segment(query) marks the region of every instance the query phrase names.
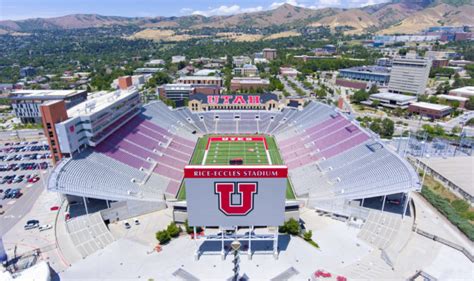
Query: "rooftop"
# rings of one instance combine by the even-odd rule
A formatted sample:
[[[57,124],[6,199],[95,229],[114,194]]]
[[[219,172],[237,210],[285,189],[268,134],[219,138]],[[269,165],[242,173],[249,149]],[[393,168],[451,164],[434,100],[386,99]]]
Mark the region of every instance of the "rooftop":
[[[371,98],[384,99],[397,101],[399,102],[416,101],[417,98],[413,96],[404,95],[402,94],[398,94],[386,92],[380,92],[382,93],[377,93],[370,96]]]
[[[463,157],[449,157],[445,159],[443,158],[425,158],[421,159],[422,162],[453,183],[461,188],[472,196],[474,195],[474,175],[472,172],[474,168],[474,157],[470,156]]]
[[[446,105],[435,104],[431,103],[423,102],[416,102],[411,104],[413,106],[420,107],[428,109],[436,110],[440,110],[439,111],[451,109],[451,107]]]
[[[223,79],[221,77],[211,76],[184,76],[182,77],[181,77],[177,80],[195,80],[199,79],[206,80],[214,80],[219,81]]]
[[[458,94],[468,95],[470,96],[474,96],[474,86],[466,86],[468,87],[457,88],[459,89],[454,89],[449,92],[452,92]]]
[[[68,117],[74,117],[87,115],[91,115],[109,106],[134,94],[138,93],[134,88],[127,90],[119,90],[110,92],[104,91],[98,92],[93,94],[88,97],[88,100],[75,106],[74,106],[67,110]]]
[[[391,69],[386,67],[378,66],[362,66],[358,67],[353,67],[339,70],[342,71],[362,72],[378,74],[389,75],[391,71]]]
[[[467,101],[470,99],[463,97],[455,96],[451,95],[447,95],[441,94],[443,95],[439,95],[436,97],[447,100],[451,100],[463,102]]]
[[[255,83],[262,84],[269,84],[269,81],[265,79],[262,79],[258,77],[234,77],[231,81],[231,83],[240,83],[240,84],[244,83],[257,84]]]
[[[11,93],[11,99],[18,100],[30,99],[31,100],[36,99],[43,100],[62,99],[86,92],[83,90],[19,90]]]

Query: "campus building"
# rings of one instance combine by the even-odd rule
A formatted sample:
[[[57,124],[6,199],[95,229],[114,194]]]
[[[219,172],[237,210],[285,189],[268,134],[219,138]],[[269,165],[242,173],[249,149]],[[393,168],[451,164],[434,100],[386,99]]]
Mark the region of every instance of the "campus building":
[[[275,110],[279,108],[279,104],[277,95],[270,93],[265,93],[260,95],[212,95],[196,94],[191,97],[188,106],[191,111],[195,112],[217,110]]]
[[[264,58],[270,61],[276,59],[277,55],[277,51],[276,49],[266,48],[264,48],[262,54],[263,52],[263,58]]]
[[[184,84],[166,84],[157,88],[158,93],[160,97],[169,99],[175,101],[183,100],[188,99],[194,94],[198,93],[210,95],[216,95],[220,94],[220,87],[216,85],[208,85],[204,84],[200,85]]]
[[[431,60],[427,59],[405,57],[393,58],[392,68],[388,88],[390,92],[399,93],[405,93],[417,95],[420,95],[424,93],[427,84],[431,66]]]
[[[388,84],[390,80],[390,69],[385,67],[377,66],[363,66],[359,67],[353,67],[339,70],[339,76],[342,78],[352,80],[371,82],[372,83],[383,86]]]
[[[454,96],[464,97],[469,99],[469,98],[474,96],[474,87],[472,86],[467,86],[460,88],[451,90],[449,93],[449,95]]]
[[[46,102],[61,100],[65,102],[65,107],[69,108],[83,102],[87,99],[87,92],[84,90],[19,90],[11,93],[9,97],[12,103],[12,107],[16,116],[20,119],[22,123],[41,123],[41,116],[40,105]]]
[[[234,68],[233,71],[233,72],[235,76],[246,77],[253,77],[258,75],[258,68],[254,65],[250,64],[246,64],[241,67]]]
[[[216,85],[220,87],[222,87],[223,82],[221,77],[209,76],[185,76],[178,78],[176,81],[177,84],[187,84],[200,85],[204,84],[211,85]]]
[[[269,80],[263,79],[256,77],[236,77],[231,80],[231,91],[247,90],[251,90],[266,89],[268,88],[270,84]]]
[[[410,104],[409,109],[408,107],[409,112],[417,114],[428,117],[433,119],[437,119],[442,118],[450,114],[452,110],[453,109],[449,106],[424,102],[418,102]]]
[[[378,93],[370,95],[369,100],[370,98],[370,104],[371,104],[375,101],[379,101],[380,105],[388,108],[399,108],[404,109],[408,108],[411,103],[416,102],[417,98],[417,97],[413,96],[384,92],[382,93]]]
[[[280,75],[284,76],[285,77],[296,77],[299,73],[296,69],[288,67],[280,67]]]
[[[51,146],[52,154],[57,157],[55,161],[59,160],[64,156],[68,157],[77,153],[89,146],[94,147],[119,128],[123,124],[140,112],[141,103],[139,93],[135,88],[130,88],[111,92],[98,92],[90,95],[87,101],[77,105],[68,109],[60,103],[50,103],[43,105],[41,111],[45,113],[42,121],[45,126],[45,131]]]

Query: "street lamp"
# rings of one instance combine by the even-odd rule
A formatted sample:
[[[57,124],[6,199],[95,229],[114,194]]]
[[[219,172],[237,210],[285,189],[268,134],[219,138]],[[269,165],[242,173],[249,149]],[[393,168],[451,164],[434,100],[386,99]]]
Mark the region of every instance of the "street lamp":
[[[239,260],[240,262],[239,256],[239,252],[238,252],[241,246],[241,243],[236,239],[231,243],[231,247],[234,251],[234,259],[233,261],[234,265],[233,272],[234,270],[234,275],[233,280],[236,281],[238,280],[239,274]]]

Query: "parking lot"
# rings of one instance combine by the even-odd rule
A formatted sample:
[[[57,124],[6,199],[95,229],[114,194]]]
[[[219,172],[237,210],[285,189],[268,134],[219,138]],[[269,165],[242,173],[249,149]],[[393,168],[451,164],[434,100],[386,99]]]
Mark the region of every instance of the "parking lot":
[[[50,161],[49,147],[41,140],[35,141],[9,142],[0,143],[0,221],[0,236],[4,233],[22,217],[31,207],[43,189],[46,180]]]

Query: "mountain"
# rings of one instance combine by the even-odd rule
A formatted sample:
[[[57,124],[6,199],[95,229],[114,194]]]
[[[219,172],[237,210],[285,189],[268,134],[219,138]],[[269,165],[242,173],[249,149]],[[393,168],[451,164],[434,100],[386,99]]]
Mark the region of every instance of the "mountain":
[[[439,5],[422,10],[415,13],[402,20],[401,22],[381,31],[381,33],[387,34],[406,33],[414,33],[419,32],[431,26],[438,26],[443,25],[447,26],[474,25],[474,6],[470,5],[465,5],[457,7],[446,4],[439,4]]]
[[[333,8],[311,9],[284,4],[273,10],[224,16],[215,16],[207,17],[199,15],[194,15],[178,17],[129,17],[105,16],[94,14],[76,14],[52,18],[38,18],[14,21],[10,20],[0,21],[0,35],[7,33],[33,32],[37,30],[49,30],[76,29],[96,27],[107,27],[116,25],[133,26],[150,35],[157,36],[156,32],[149,31],[158,28],[166,31],[165,37],[172,33],[169,30],[181,35],[196,34],[196,30],[204,28],[225,28],[227,32],[236,30],[238,32],[243,28],[275,30],[274,27],[278,27],[277,32],[290,31],[307,26],[327,26],[333,30],[341,28],[349,33],[358,33],[363,32],[404,33],[417,32],[429,26],[444,25],[473,25],[473,14],[474,0],[392,0],[392,1],[360,8],[344,9]],[[180,38],[187,39],[185,35]],[[142,38],[138,36],[134,38]]]
[[[312,23],[311,26],[328,26],[334,29],[337,27],[352,27],[351,33],[359,33],[365,30],[371,29],[375,28],[379,26],[379,22],[376,18],[364,11],[359,9],[351,9],[339,13],[333,16],[325,17],[318,21]]]
[[[148,18],[134,18],[114,16],[106,16],[94,14],[74,14],[59,17],[49,18],[37,18],[14,21],[10,20],[0,21],[0,28],[7,30],[26,32],[38,30],[76,29],[96,27],[103,27],[115,25],[138,25],[146,23],[153,20]],[[162,18],[162,17],[152,19],[156,21]]]
[[[305,21],[313,19],[314,20],[333,15],[339,12],[339,9],[329,8],[315,10],[311,9],[293,6],[289,4],[284,4],[273,10],[258,12],[246,13],[225,17],[216,17],[211,21],[195,26],[196,29],[206,27],[222,28],[227,27],[233,27],[238,26],[243,27],[264,28],[276,25],[296,25]]]

